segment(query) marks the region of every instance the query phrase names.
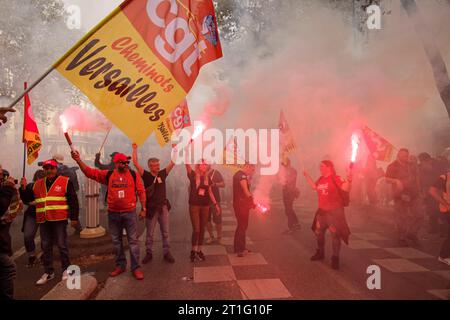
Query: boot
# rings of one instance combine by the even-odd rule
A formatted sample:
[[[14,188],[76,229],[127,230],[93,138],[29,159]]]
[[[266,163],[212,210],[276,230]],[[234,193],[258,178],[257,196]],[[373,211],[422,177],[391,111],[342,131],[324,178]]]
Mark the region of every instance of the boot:
[[[319,261],[324,260],[324,251],[320,249],[317,249],[315,254],[309,259],[312,261]]]

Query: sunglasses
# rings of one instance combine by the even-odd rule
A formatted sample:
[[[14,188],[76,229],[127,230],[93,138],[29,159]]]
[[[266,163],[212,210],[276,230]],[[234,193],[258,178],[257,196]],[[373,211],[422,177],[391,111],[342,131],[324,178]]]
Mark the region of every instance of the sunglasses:
[[[130,161],[120,161],[117,163],[124,165],[129,165]]]
[[[46,166],[42,168],[45,170],[49,170],[58,169],[56,167],[50,166]]]

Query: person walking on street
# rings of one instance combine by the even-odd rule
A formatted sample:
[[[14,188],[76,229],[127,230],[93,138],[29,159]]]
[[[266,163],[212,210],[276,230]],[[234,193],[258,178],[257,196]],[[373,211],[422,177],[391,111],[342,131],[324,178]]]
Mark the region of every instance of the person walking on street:
[[[409,239],[413,244],[418,244],[418,233],[421,227],[423,221],[423,217],[420,198],[420,189],[417,169],[417,165],[410,161],[410,155],[407,149],[403,148],[398,151],[396,160],[388,166],[386,173],[386,181],[392,184],[394,203],[395,215],[394,215],[398,232],[399,244],[407,247]]]
[[[208,221],[206,227],[210,237],[206,240],[206,244],[210,244],[216,241],[216,239],[218,244],[221,244],[222,234],[222,215],[216,210],[216,206],[211,202],[210,204]],[[208,173],[212,183],[211,187],[216,201],[220,206],[221,201],[221,197],[219,188],[225,188],[225,183],[222,174],[217,170],[209,166]],[[213,222],[217,233],[217,238],[215,239],[213,229]]]
[[[186,164],[187,175],[190,183],[189,204],[189,212],[193,230],[192,235],[192,248],[190,256],[191,262],[198,260],[201,261],[205,260],[205,256],[202,251],[205,229],[209,214],[210,203],[211,201],[220,215],[221,213],[220,208],[215,198],[211,187],[212,183],[211,179],[208,175],[208,165],[203,159],[201,162],[195,165],[195,170],[193,170],[189,164]]]
[[[256,208],[255,207],[252,194],[250,191],[252,174],[253,175],[256,167],[252,164],[246,163],[243,168],[235,173],[233,177],[233,207],[237,221],[237,225],[234,237],[234,251],[238,257],[244,257],[249,251],[246,246],[246,233],[248,226],[250,209]]]
[[[36,207],[35,205],[33,188],[35,183],[40,179],[45,178],[45,174],[44,170],[40,169],[35,172],[33,178],[33,182],[28,184],[26,183],[26,179],[22,177],[20,185],[21,185],[19,190],[21,199],[24,204],[28,206],[24,213],[22,231],[24,234],[24,244],[28,257],[28,262],[26,267],[30,268],[37,265],[36,249],[35,240],[36,234],[38,230],[39,226],[36,221]]]
[[[161,170],[159,159],[155,158],[148,159],[148,165],[149,171],[143,169],[138,162],[137,144],[132,145],[133,150],[132,159],[135,167],[142,178],[146,192],[147,204],[146,227],[146,255],[142,261],[143,265],[149,262],[153,259],[153,250],[152,250],[155,227],[158,221],[160,229],[163,245],[163,254],[164,260],[170,263],[176,262],[170,251],[169,232],[169,216],[170,204],[166,195],[166,179],[176,163],[171,160],[167,167]]]
[[[447,234],[446,239],[442,245],[438,259],[439,261],[444,263],[450,266],[450,170],[446,175],[441,175],[437,181],[430,187],[429,192],[431,196],[439,205],[440,211],[447,221],[448,225]]]
[[[322,261],[325,257],[325,234],[328,229],[332,237],[332,254],[331,265],[333,269],[338,270],[340,266],[340,256],[341,242],[344,241],[347,245],[349,239],[350,231],[346,220],[344,207],[348,204],[349,194],[351,187],[352,180],[351,171],[346,181],[336,174],[334,164],[329,160],[323,160],[320,165],[320,169],[321,177],[315,182],[305,170],[304,175],[311,188],[318,193],[318,208],[312,226],[312,231],[316,234],[318,247],[315,254],[311,257],[311,261]]]
[[[0,223],[0,300],[12,300],[14,297],[14,280],[16,276],[16,267],[12,257],[13,254],[11,242],[10,227],[11,223]],[[17,192],[15,186],[15,182],[13,178],[4,176],[2,167],[0,165],[0,219],[4,217],[8,212],[8,210]]]
[[[53,246],[56,245],[59,250],[63,274],[62,281],[67,280],[67,269],[70,265],[69,250],[67,242],[67,228],[68,220],[70,219],[72,228],[76,228],[78,223],[79,208],[78,199],[73,185],[69,178],[57,174],[57,162],[52,159],[45,161],[42,165],[45,173],[45,177],[37,180],[33,186],[34,199],[29,199],[36,205],[36,221],[39,226],[43,254],[42,256],[45,272],[36,283],[38,285],[44,285],[55,277],[53,265]],[[22,185],[26,185],[26,179],[22,178]]]
[[[113,160],[116,166],[114,170],[101,170],[92,168],[86,165],[81,159],[78,151],[74,151],[71,156],[77,163],[82,171],[87,177],[107,186],[108,224],[112,239],[116,257],[115,261],[116,267],[110,274],[111,277],[115,277],[126,271],[127,260],[125,254],[122,233],[122,229],[126,230],[127,237],[130,250],[131,267],[131,271],[134,277],[139,281],[145,278],[140,266],[140,251],[137,233],[137,219],[136,212],[137,194],[141,204],[140,218],[145,218],[146,214],[146,199],[145,190],[141,178],[137,176],[135,172],[129,169],[130,158],[123,154],[119,153],[115,155]]]
[[[297,217],[293,207],[295,199],[299,198],[299,190],[296,185],[297,181],[297,170],[291,166],[291,163],[289,157],[282,165],[283,172],[282,187],[282,194],[285,211],[285,214],[287,218],[288,230],[290,234],[296,230],[300,229],[300,225]]]

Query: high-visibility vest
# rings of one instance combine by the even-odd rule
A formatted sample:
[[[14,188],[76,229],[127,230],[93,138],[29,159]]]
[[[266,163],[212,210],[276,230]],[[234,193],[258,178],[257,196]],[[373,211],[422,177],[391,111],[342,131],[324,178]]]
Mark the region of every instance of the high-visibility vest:
[[[66,195],[69,178],[62,176],[58,176],[47,192],[46,183],[46,178],[42,178],[35,182],[33,189],[35,197],[36,209],[36,223],[43,223],[47,221],[60,221],[67,220],[69,215],[69,208]]]

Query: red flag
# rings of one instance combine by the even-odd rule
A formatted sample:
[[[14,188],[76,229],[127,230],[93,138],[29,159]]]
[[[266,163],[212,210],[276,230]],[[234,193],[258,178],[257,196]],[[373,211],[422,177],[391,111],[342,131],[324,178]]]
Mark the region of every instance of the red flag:
[[[28,94],[25,94],[24,99],[24,116],[23,139],[23,143],[26,144],[27,152],[27,162],[30,166],[38,157],[38,153],[42,146],[38,128],[32,111],[31,106],[30,100]],[[25,91],[27,88],[27,84],[25,81],[24,86]]]
[[[391,160],[395,147],[388,141],[375,132],[371,129],[366,126],[362,130],[363,136],[367,146],[373,158],[376,160],[388,162]]]

